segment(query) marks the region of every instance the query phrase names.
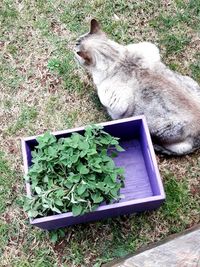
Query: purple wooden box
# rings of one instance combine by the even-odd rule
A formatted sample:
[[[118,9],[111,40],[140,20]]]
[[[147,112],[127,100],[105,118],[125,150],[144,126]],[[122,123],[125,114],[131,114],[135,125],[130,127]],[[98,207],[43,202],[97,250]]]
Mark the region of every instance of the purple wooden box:
[[[146,121],[143,115],[138,117],[134,117],[102,123],[104,130],[112,135],[120,138],[120,144],[125,150],[125,152],[120,152],[118,157],[114,159],[117,165],[125,168],[125,188],[121,189],[121,192],[125,197],[118,203],[106,205],[101,205],[96,211],[88,213],[84,215],[74,217],[71,212],[55,215],[48,216],[36,219],[30,219],[31,224],[41,228],[49,230],[76,224],[99,220],[110,217],[155,209],[159,207],[163,203],[165,196],[161,179],[159,173],[152,143]],[[25,174],[28,174],[28,169],[31,165],[31,152],[37,144],[35,136],[22,139],[22,149]],[[53,133],[57,138],[68,137],[73,132],[84,133],[84,127],[82,127]],[[30,183],[26,183],[26,187],[27,195],[31,195]]]

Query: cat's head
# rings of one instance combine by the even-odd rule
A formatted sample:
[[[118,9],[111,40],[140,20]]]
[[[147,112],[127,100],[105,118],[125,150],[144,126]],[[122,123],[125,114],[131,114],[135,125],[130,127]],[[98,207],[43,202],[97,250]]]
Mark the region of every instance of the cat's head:
[[[76,42],[75,49],[75,56],[79,63],[83,66],[87,68],[95,67],[96,63],[96,53],[98,49],[99,45],[107,40],[106,34],[101,30],[101,27],[98,21],[94,19],[92,19],[90,23],[90,28],[89,32],[79,37]]]

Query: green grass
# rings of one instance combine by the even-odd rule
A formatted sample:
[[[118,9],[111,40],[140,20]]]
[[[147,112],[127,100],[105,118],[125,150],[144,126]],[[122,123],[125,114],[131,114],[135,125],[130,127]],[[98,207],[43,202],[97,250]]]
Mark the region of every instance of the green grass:
[[[10,126],[9,126],[7,131],[9,135],[11,135],[15,134],[22,129],[26,127],[30,127],[30,124],[35,122],[36,118],[37,118],[38,112],[36,108],[36,107],[23,106],[20,113],[19,117],[18,117],[16,122]]]
[[[161,47],[164,51],[163,55],[165,60],[170,64],[173,64],[175,54],[176,55],[176,59],[182,66],[182,56],[187,54],[189,61],[194,56],[190,55],[192,48],[191,50],[192,41],[195,35],[198,36],[200,21],[200,5],[199,1],[194,0],[190,0],[188,4],[186,1],[174,1],[171,6],[175,8],[169,8],[168,12],[164,11],[161,11],[160,14],[151,20],[149,22],[151,26],[155,28],[158,33],[159,41]],[[173,70],[177,70],[187,74],[188,70],[186,70],[184,65],[181,70],[176,68]],[[195,75],[192,76],[195,78]]]
[[[183,51],[185,47],[189,44],[189,38],[183,34],[178,35],[173,34],[169,34],[169,35],[164,36],[161,42],[166,48],[166,54],[167,56],[171,54],[177,54]]]
[[[100,20],[103,28],[111,38],[121,43],[126,43],[144,41],[150,41],[158,45],[163,59],[172,69],[191,76],[200,82],[199,49],[200,2],[195,0],[172,0],[169,5],[165,5],[163,1],[125,1],[121,0],[113,1],[98,0],[90,1],[46,1],[42,0],[34,1],[19,1],[3,0],[0,15],[1,26],[0,31],[1,38],[0,45],[0,80],[1,86],[0,95],[1,125],[0,138],[1,144],[0,163],[0,210],[1,214],[0,229],[0,248],[1,266],[14,266],[18,267],[33,266],[68,266],[92,266],[97,267],[113,259],[124,256],[147,244],[160,240],[171,234],[180,232],[200,222],[200,202],[199,175],[200,169],[199,152],[180,159],[158,157],[160,171],[162,175],[167,198],[164,205],[156,211],[121,217],[71,227],[63,229],[57,242],[53,243],[51,239],[55,240],[55,232],[50,234],[44,231],[30,226],[26,216],[21,207],[21,198],[25,194],[23,178],[20,137],[42,133],[48,129],[54,131],[104,121],[109,119],[98,99],[93,83],[83,69],[78,66],[73,57],[73,47],[76,39],[88,30],[90,18],[94,17]]]
[[[8,237],[7,239],[9,229],[9,225],[4,222],[0,220],[0,233],[1,237],[0,246],[0,255],[2,255],[3,251],[3,249],[6,248],[4,247],[8,245]]]
[[[6,209],[7,206],[11,205],[15,197],[13,194],[14,189],[15,191],[15,186],[12,182],[16,182],[16,173],[12,170],[11,170],[3,152],[1,150],[0,152],[0,213],[3,213]]]
[[[196,53],[195,58],[195,59],[194,63],[190,64],[190,68],[192,75],[197,82],[200,83],[200,53]]]
[[[62,77],[64,88],[67,88],[68,91],[73,92],[73,91],[82,92],[84,91],[85,87],[84,83],[80,81],[80,80],[76,73],[75,75],[75,70],[77,67],[74,61],[74,58],[73,53],[69,52],[64,55],[63,59],[55,58],[51,58],[48,62],[48,69],[54,73],[58,73],[57,74]]]
[[[190,68],[192,72],[192,76],[196,79],[196,81],[200,82],[200,62],[196,62],[198,63],[194,63],[190,65]]]
[[[3,89],[3,87],[7,87],[10,92],[11,93],[16,93],[18,90],[23,80],[15,66],[12,65],[13,62],[9,62],[0,56],[1,61],[0,68],[0,81]],[[9,80],[8,78],[9,76]]]
[[[194,207],[196,207],[198,211],[200,208],[199,204],[196,201],[192,196],[188,186],[187,180],[179,181],[171,174],[170,173],[170,177],[168,173],[167,178],[168,178],[165,183],[166,199],[166,201],[164,205],[161,210],[165,219],[171,223],[171,233],[176,233],[181,231],[185,229],[187,226],[188,221],[187,220],[187,216],[193,208]]]

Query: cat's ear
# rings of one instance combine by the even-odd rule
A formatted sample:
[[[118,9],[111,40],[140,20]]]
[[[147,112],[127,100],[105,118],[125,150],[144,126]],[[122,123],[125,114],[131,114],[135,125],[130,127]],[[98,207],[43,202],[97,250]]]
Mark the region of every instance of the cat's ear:
[[[95,34],[102,33],[100,24],[99,23],[96,19],[92,19],[90,25],[90,34]]]
[[[90,65],[93,63],[92,58],[92,57],[89,52],[85,51],[78,51],[77,53],[83,60],[84,58],[84,63],[89,66]]]

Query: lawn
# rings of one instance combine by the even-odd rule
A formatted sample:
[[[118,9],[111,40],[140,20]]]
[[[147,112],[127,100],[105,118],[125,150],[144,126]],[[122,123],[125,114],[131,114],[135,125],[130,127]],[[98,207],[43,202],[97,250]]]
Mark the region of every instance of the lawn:
[[[21,267],[36,266],[40,267],[65,266],[93,266],[97,267],[112,260],[126,255],[145,245],[162,239],[171,234],[180,232],[195,225],[200,222],[200,151],[182,158],[169,158],[157,156],[157,158],[167,197],[165,204],[157,211],[105,220],[67,228],[57,234],[61,236],[56,243],[51,241],[52,237],[55,241],[55,233],[50,233],[31,227],[22,208],[22,197],[25,193],[23,177],[23,167],[20,143],[21,137],[43,133],[48,129],[52,131],[109,120],[108,116],[100,104],[90,78],[74,61],[72,50],[76,38],[87,31],[90,19],[94,17],[100,20],[105,31],[115,40],[125,44],[130,42],[151,41],[159,46],[163,59],[172,69],[195,78],[200,84],[200,1],[196,0],[129,1],[115,0],[117,1],[99,0],[86,1],[44,0],[2,0],[0,10],[0,120],[1,124],[0,137],[1,141],[0,154],[0,248],[1,266],[12,266]]]

